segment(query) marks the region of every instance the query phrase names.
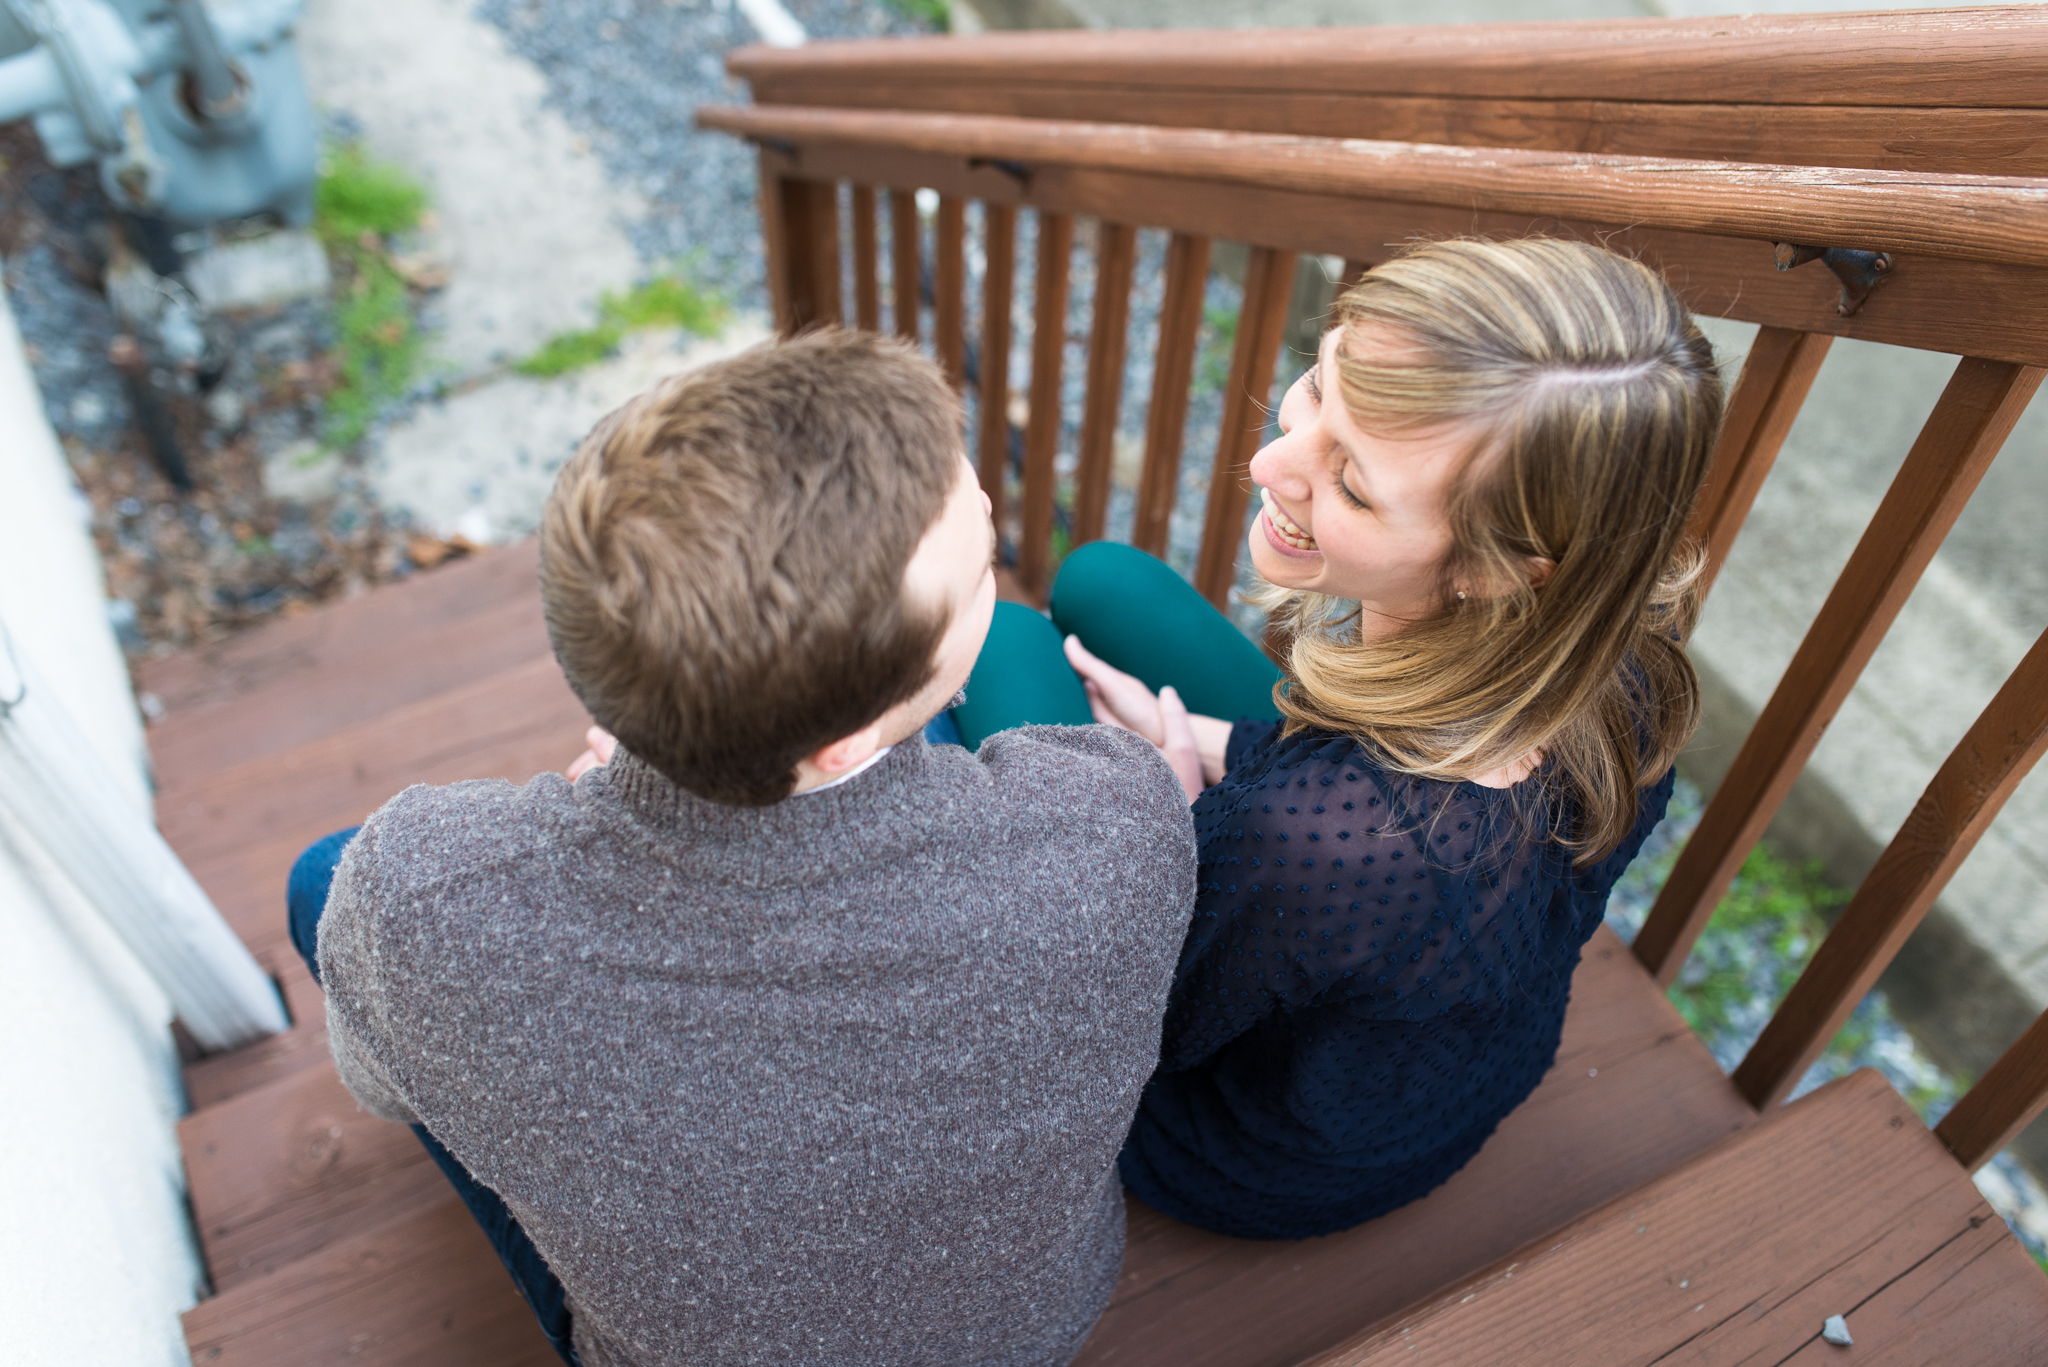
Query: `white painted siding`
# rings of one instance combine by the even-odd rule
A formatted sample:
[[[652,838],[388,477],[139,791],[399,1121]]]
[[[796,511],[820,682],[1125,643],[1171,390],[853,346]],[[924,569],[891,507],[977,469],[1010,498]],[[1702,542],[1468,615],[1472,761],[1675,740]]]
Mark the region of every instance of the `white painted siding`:
[[[0,1316],[15,1328],[2,1355],[10,1367],[187,1364],[177,1314],[193,1300],[201,1272],[184,1207],[183,1174],[173,1128],[184,1103],[165,997],[58,869],[0,814],[0,1189]],[[101,570],[86,528],[83,506],[42,411],[11,313],[0,295],[0,616],[133,801],[147,810],[146,754],[129,680],[107,621]]]

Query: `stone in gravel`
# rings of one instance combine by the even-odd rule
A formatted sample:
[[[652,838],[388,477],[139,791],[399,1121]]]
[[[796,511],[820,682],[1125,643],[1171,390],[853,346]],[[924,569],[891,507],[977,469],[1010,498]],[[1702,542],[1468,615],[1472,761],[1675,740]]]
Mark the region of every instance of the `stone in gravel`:
[[[322,447],[316,440],[302,439],[267,456],[262,463],[262,483],[265,494],[271,498],[299,502],[310,502],[332,496],[337,490],[343,464],[339,455]]]
[[[255,237],[208,245],[187,263],[185,273],[188,284],[203,307],[210,311],[256,307],[301,298],[324,297],[333,284],[326,252],[311,233],[299,230],[280,230]]]

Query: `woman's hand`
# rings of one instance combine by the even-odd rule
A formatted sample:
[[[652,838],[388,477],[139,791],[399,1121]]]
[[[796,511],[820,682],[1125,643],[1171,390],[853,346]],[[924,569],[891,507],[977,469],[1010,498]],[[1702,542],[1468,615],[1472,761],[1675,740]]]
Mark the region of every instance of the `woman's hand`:
[[[586,732],[587,750],[565,772],[567,777],[572,783],[592,769],[609,763],[614,753],[617,743],[615,737],[600,727],[593,725]]]
[[[1231,727],[1227,721],[1188,712],[1177,693],[1169,687],[1156,696],[1142,681],[1096,658],[1075,636],[1069,635],[1065,643],[1066,657],[1081,679],[1097,722],[1136,732],[1161,749],[1180,776],[1192,799],[1205,785],[1220,780],[1224,771],[1224,753]],[[1184,774],[1176,749],[1184,754],[1191,747],[1195,761]],[[1175,717],[1169,729],[1168,709]]]

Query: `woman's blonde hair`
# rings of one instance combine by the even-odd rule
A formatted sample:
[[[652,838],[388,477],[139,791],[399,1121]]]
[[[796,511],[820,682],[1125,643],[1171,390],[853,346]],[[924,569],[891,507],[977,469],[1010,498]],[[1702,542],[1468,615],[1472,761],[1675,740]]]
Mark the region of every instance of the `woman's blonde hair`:
[[[1356,736],[1395,768],[1423,778],[1462,779],[1541,753],[1545,820],[1582,865],[1609,854],[1637,822],[1639,789],[1660,779],[1698,722],[1698,681],[1681,645],[1696,619],[1701,558],[1684,533],[1720,427],[1724,392],[1710,346],[1663,278],[1640,263],[1588,243],[1536,238],[1508,241],[1457,239],[1424,244],[1372,270],[1334,306],[1342,402],[1360,429],[1385,435],[1454,422],[1477,430],[1476,448],[1448,492],[1453,545],[1441,568],[1439,609],[1386,639],[1362,639],[1354,605],[1309,592],[1272,598],[1277,625],[1292,632],[1288,682],[1275,692],[1290,731],[1310,725]],[[1362,360],[1350,341],[1367,329],[1397,347]],[[1555,562],[1547,582],[1530,587],[1529,558]]]

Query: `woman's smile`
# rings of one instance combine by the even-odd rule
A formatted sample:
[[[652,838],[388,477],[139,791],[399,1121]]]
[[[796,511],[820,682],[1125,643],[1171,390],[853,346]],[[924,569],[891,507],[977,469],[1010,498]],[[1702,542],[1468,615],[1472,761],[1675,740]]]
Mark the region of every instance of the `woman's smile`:
[[[1321,553],[1315,539],[1299,527],[1284,511],[1269,489],[1261,488],[1264,510],[1263,522],[1269,540],[1280,553],[1299,558],[1317,558]]]

